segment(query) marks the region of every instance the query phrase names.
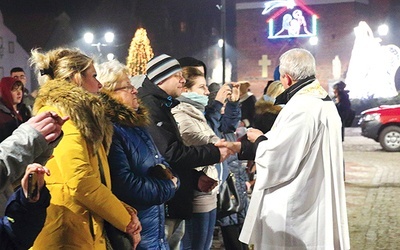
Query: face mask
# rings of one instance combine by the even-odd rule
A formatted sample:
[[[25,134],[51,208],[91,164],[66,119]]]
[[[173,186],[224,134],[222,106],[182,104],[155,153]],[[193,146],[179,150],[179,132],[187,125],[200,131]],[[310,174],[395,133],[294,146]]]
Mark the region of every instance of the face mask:
[[[263,95],[263,99],[267,102],[275,103],[275,98],[272,97],[268,95]]]
[[[192,100],[193,101],[197,102],[204,106],[206,106],[208,103],[208,96],[204,95],[201,95],[195,92],[186,92],[182,93],[182,95],[187,98]]]

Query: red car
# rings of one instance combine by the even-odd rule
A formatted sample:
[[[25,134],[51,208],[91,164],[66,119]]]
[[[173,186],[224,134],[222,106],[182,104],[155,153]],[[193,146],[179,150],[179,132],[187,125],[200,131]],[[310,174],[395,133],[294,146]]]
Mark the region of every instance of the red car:
[[[400,105],[382,105],[382,106],[366,110],[361,113],[361,117],[359,121],[359,125],[361,126],[361,134],[367,138],[371,138],[380,143],[384,150],[392,152],[400,151]]]

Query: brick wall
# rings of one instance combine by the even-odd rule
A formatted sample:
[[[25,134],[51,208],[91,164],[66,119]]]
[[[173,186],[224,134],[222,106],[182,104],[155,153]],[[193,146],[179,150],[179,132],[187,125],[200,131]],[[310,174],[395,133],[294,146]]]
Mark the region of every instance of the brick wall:
[[[273,72],[279,61],[279,56],[284,52],[292,48],[299,47],[310,50],[315,55],[317,66],[317,76],[325,90],[330,90],[330,84],[334,81],[332,73],[332,61],[336,55],[339,56],[341,63],[341,71],[344,78],[350,58],[355,38],[353,29],[357,26],[360,21],[366,21],[373,30],[375,36],[375,29],[380,23],[384,21],[387,13],[390,0],[372,0],[368,5],[360,3],[354,2],[335,4],[313,5],[307,6],[319,16],[318,23],[318,35],[319,41],[317,46],[310,46],[308,38],[278,39],[271,40],[267,38],[267,33],[268,29],[266,21],[268,17],[261,15],[262,9],[252,9],[236,10],[236,23],[237,70],[238,80],[247,80],[251,82],[251,91],[258,97],[262,96],[262,91],[267,81],[273,78]],[[261,66],[257,65],[263,55],[268,55],[268,59],[272,62],[268,69],[268,77],[262,77],[261,72]]]

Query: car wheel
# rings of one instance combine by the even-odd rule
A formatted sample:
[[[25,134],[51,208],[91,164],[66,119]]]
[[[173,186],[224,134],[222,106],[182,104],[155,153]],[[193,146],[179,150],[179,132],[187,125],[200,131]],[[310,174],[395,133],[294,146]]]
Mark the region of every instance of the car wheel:
[[[379,141],[384,150],[391,152],[400,151],[400,127],[396,126],[389,126],[382,130],[382,131],[379,136]]]

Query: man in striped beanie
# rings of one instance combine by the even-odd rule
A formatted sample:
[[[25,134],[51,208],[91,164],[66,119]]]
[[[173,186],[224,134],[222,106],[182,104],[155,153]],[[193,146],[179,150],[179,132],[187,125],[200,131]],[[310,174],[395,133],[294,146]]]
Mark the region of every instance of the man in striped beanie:
[[[176,122],[170,110],[180,102],[175,99],[181,95],[185,81],[182,75],[181,66],[177,60],[166,54],[163,54],[150,60],[147,65],[147,76],[142,85],[138,90],[138,96],[150,112],[150,116],[151,122],[148,129],[156,145],[160,152],[165,158],[173,170],[180,178],[180,187],[173,198],[165,204],[165,230],[167,239],[171,250],[176,249],[180,249],[180,241],[184,234],[184,220],[192,218],[192,212],[193,188],[196,187],[199,191],[210,192],[218,183],[207,176],[201,171],[195,171],[195,167],[211,165],[225,160],[231,152],[227,148],[223,147],[219,148],[213,144],[208,144],[196,146],[186,146],[183,142]]]
[[[147,76],[151,82],[152,82],[168,94],[174,98],[181,96],[183,84],[186,82],[182,75],[182,70],[180,65],[178,61],[170,56],[165,54],[152,58],[147,64]]]

